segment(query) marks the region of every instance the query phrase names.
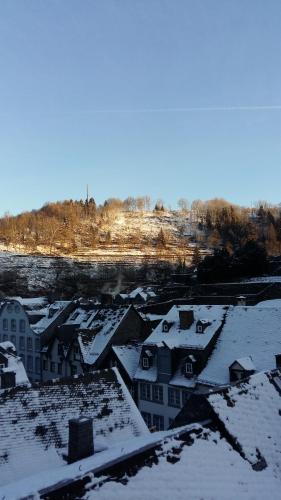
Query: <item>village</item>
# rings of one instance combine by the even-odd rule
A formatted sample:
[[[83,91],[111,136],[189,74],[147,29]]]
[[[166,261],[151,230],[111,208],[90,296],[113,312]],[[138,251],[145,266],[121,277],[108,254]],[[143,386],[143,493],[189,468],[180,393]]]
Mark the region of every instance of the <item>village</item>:
[[[5,498],[31,498],[36,493],[42,498],[93,498],[97,487],[105,499],[112,482],[117,482],[122,490],[126,484],[126,495],[134,495],[134,483],[149,462],[152,481],[157,481],[159,463],[167,464],[167,474],[181,467],[188,456],[212,461],[212,455],[218,460],[218,468],[205,464],[211,475],[203,477],[204,488],[214,487],[214,498],[220,498],[215,479],[228,456],[244,479],[241,498],[262,498],[267,487],[273,488],[271,498],[276,498],[281,479],[280,441],[281,381],[281,278],[275,275],[243,282],[211,284],[193,287],[191,274],[181,275],[174,273],[166,287],[146,284],[114,293],[103,293],[95,297],[51,302],[45,297],[8,297],[2,300],[0,308],[0,379],[1,427],[5,430],[0,443],[0,489]],[[190,495],[194,499],[203,484],[195,478]],[[236,481],[230,470],[219,481]],[[186,471],[194,472],[189,461]]]

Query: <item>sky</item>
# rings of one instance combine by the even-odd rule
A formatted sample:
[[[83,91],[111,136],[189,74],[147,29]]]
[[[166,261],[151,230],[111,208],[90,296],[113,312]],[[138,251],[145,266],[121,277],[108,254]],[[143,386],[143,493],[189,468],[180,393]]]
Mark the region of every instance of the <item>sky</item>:
[[[7,211],[13,214],[40,207],[47,201],[85,198],[87,183],[91,194],[99,204],[107,198],[148,195],[155,199],[160,198],[173,207],[182,196],[190,200],[223,197],[234,203],[250,205],[258,199],[281,203],[281,0],[0,0],[0,215]]]

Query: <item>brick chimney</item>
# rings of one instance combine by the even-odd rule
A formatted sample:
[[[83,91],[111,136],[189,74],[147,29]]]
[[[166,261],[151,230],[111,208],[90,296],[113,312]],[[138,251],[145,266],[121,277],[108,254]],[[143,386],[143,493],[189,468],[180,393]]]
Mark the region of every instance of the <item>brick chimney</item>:
[[[180,329],[184,330],[189,329],[192,324],[194,321],[194,314],[192,310],[179,310]]]
[[[72,463],[74,462],[90,456],[94,454],[93,429],[93,419],[88,417],[81,416],[81,417],[69,420],[69,433],[68,456],[68,463]]]

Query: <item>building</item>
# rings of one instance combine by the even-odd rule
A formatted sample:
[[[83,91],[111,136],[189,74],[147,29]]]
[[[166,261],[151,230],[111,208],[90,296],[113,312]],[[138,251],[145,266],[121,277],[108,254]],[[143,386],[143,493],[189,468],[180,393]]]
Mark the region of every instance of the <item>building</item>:
[[[9,341],[4,342],[0,343],[0,390],[1,390],[17,386],[18,385],[30,385],[24,366],[20,357],[17,356],[16,350],[14,345]]]
[[[149,428],[153,427],[159,430],[167,429],[184,405],[192,390],[196,387],[198,377],[205,366],[223,327],[228,308],[223,306],[173,306],[168,313],[143,344],[139,366],[134,377],[138,384],[138,406]]]
[[[126,304],[143,305],[151,302],[155,302],[157,296],[154,290],[150,287],[138,287],[129,293],[119,293],[115,298],[115,303],[120,304]]]
[[[224,326],[214,349],[206,366],[198,378],[198,385],[207,389],[214,387],[225,386],[241,378],[244,378],[254,372],[258,372],[275,369],[276,365],[276,355],[280,354],[281,340],[281,333],[280,329],[281,321],[281,301],[273,302],[265,302],[255,306],[249,306],[245,307],[237,306],[230,306]]]
[[[35,489],[34,476],[45,477],[54,479],[58,471],[69,476],[71,468],[67,471],[67,465],[69,461],[69,445],[71,436],[70,421],[76,420],[75,424],[82,424],[82,434],[80,438],[89,440],[91,435],[93,440],[91,449],[96,452],[108,449],[114,449],[119,443],[130,440],[135,437],[148,436],[149,432],[118,371],[114,369],[91,373],[81,376],[50,382],[27,388],[19,387],[5,391],[0,396],[1,411],[0,416],[1,437],[0,444],[0,485],[2,497],[4,494],[4,486],[21,481],[16,497],[23,497],[24,483]],[[91,433],[88,425],[93,419],[93,429]],[[74,429],[74,437],[78,438],[80,432]],[[6,498],[15,498],[14,494],[7,494]],[[86,424],[87,431],[83,433],[84,424]]]
[[[83,373],[95,369],[105,368],[109,367],[108,358],[112,345],[122,345],[128,342],[135,342],[143,340],[144,330],[144,321],[133,306],[124,307],[114,306],[96,310],[84,311],[79,308],[75,309],[64,323],[58,328],[57,333],[42,349],[43,369],[43,380]]]
[[[253,375],[246,381],[208,395],[193,395],[192,400],[182,411],[174,423],[181,426],[163,432],[133,436],[127,441],[66,467],[58,467],[52,474],[44,472],[32,478],[32,485],[26,481],[1,489],[7,498],[13,497],[17,487],[21,487],[21,492],[26,498],[32,492],[38,492],[39,496],[53,500],[60,498],[86,498],[90,500],[113,500],[120,497],[125,500],[146,498],[181,500],[185,498],[196,499],[236,500],[263,499],[279,500],[281,483],[280,402],[281,373],[277,371]]]
[[[57,302],[45,308],[43,314],[37,313],[39,320],[31,325],[29,316],[23,306],[16,300],[4,300],[0,306],[0,341],[4,342],[9,340],[16,348],[16,350],[24,365],[29,379],[32,382],[41,380],[41,346],[51,338],[54,333],[56,328],[70,310],[72,306],[72,302]]]

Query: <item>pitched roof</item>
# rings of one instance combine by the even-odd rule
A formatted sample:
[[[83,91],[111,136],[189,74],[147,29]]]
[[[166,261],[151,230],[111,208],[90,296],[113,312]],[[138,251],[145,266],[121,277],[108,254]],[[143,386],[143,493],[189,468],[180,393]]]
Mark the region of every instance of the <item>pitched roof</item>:
[[[208,401],[214,411],[229,433],[240,447],[245,459],[253,465],[264,459],[267,465],[272,471],[275,477],[281,480],[281,434],[280,430],[281,414],[281,395],[278,385],[281,381],[281,373],[277,371],[270,373],[261,373],[252,375],[248,380],[231,387],[226,390],[208,395]]]
[[[227,306],[183,305],[174,305],[160,323],[154,330],[150,336],[146,339],[145,344],[157,344],[164,342],[170,348],[179,347],[203,349],[207,346],[221,325],[227,309]],[[194,320],[189,329],[181,329],[180,325],[179,316],[179,311],[193,311],[194,315]],[[196,333],[196,322],[202,318],[209,323],[203,334],[199,333]],[[163,322],[167,321],[171,325],[168,332],[163,332]]]
[[[1,369],[0,371],[4,373],[10,372],[14,372],[16,375],[16,385],[30,385],[29,380],[24,366],[20,357],[16,355],[16,349],[14,345],[9,340],[4,342],[0,343],[0,351],[2,355],[4,355],[8,363],[7,367]]]
[[[0,486],[29,475],[65,465],[63,457],[68,441],[68,420],[82,415],[94,417],[94,429],[95,449],[106,448],[126,439],[146,434],[148,430],[127,389],[117,369],[110,369],[71,378],[58,380],[31,388],[19,387],[5,391],[0,396],[0,426],[2,430],[0,444]]]
[[[263,371],[275,368],[275,354],[281,352],[281,307],[252,307],[231,306],[228,312],[224,326],[206,367],[199,376],[199,382],[217,385],[224,385],[229,383],[229,367],[235,360],[250,356],[257,371]]]
[[[133,377],[134,378],[139,362],[142,348],[142,344],[131,344],[133,345],[113,346],[112,348],[118,359],[122,365],[132,381]]]
[[[92,477],[91,484],[87,486],[87,500],[112,500],[119,498],[126,500],[147,498],[154,500],[172,499],[177,500],[187,499],[198,500],[202,499],[207,500],[215,499],[220,500],[247,500],[251,499],[260,500],[267,498],[274,500],[279,500],[281,481],[274,476],[272,469],[259,472],[254,471],[249,464],[240,456],[220,433],[199,427],[190,430],[178,437],[176,433],[164,439],[158,447],[157,452],[144,459],[140,456],[134,460],[134,469],[128,467],[119,475],[112,474],[104,478]]]
[[[32,329],[35,333],[40,334],[42,334],[57,318],[66,307],[70,304],[71,304],[71,301],[57,301],[49,305],[45,310],[45,315],[36,323],[32,325]]]
[[[127,314],[131,306],[127,307],[120,307],[100,309],[94,317],[88,329],[89,333],[87,340],[90,336],[90,332],[92,332],[92,336],[89,344],[84,336],[81,337],[81,342],[83,346],[84,358],[84,362],[88,364],[94,364],[110,342],[120,324]]]
[[[238,363],[244,370],[249,371],[256,370],[256,369],[253,363],[251,356],[247,356],[249,357],[240,358],[234,361],[234,362],[231,366],[235,363]]]

